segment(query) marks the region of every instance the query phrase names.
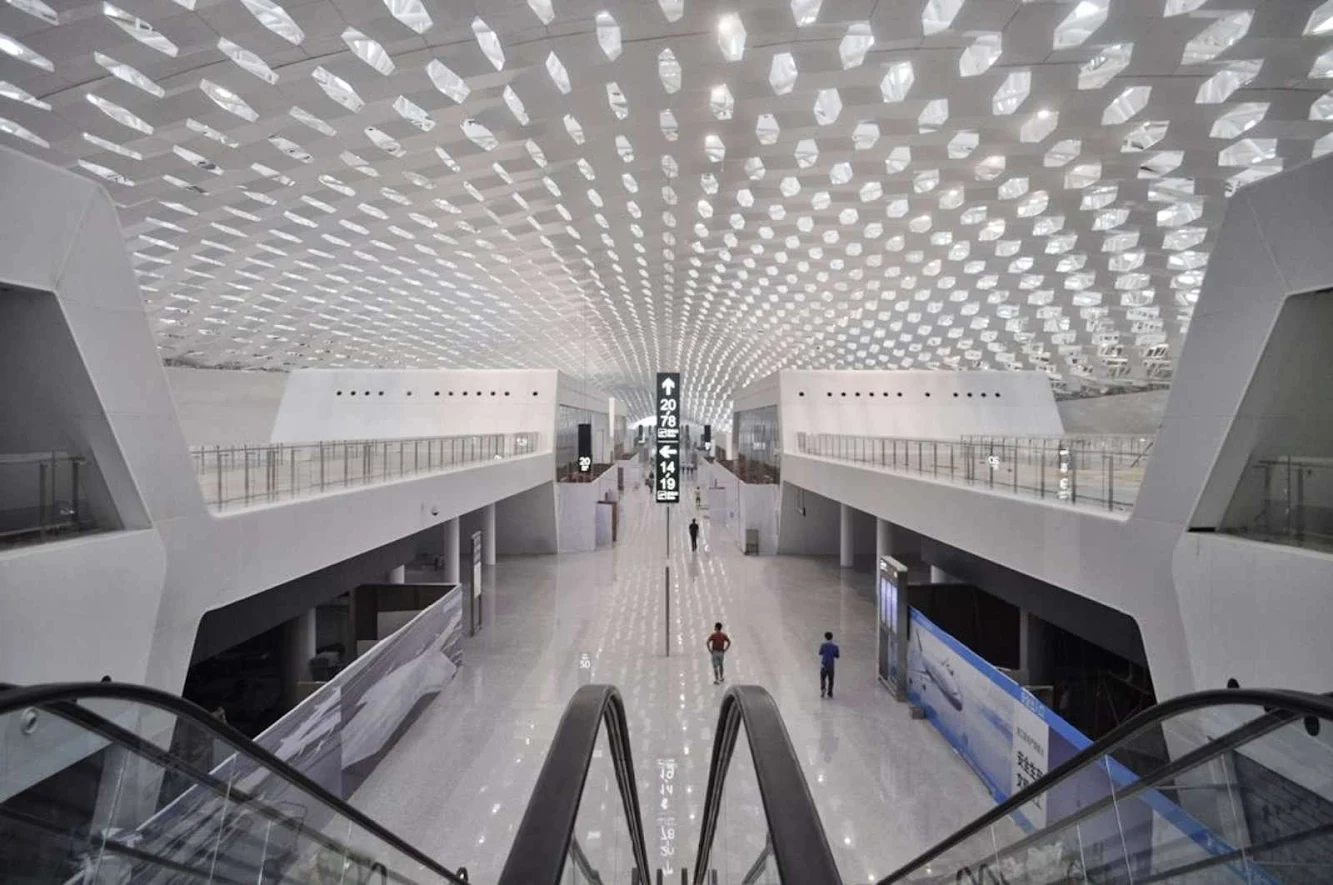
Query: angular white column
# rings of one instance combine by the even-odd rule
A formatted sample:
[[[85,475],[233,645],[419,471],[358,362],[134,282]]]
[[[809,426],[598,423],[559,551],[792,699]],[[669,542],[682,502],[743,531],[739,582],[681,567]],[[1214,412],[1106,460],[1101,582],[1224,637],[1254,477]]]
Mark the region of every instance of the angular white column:
[[[852,508],[840,503],[840,568],[851,568],[854,563],[853,526]]]
[[[405,566],[400,565],[391,570],[387,576],[387,583],[392,584],[405,584]]]
[[[487,566],[496,565],[496,505],[492,503],[485,506],[483,522],[483,564]]]
[[[444,525],[444,576],[443,580],[447,583],[458,583],[460,579],[460,521],[457,517],[447,521]]]

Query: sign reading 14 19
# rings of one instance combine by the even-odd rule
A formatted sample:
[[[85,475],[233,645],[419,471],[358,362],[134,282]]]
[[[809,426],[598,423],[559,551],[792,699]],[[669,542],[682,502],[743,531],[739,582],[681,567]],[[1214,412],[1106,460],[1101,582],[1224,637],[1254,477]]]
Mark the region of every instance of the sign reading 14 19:
[[[677,503],[680,498],[679,476],[680,460],[680,374],[675,372],[657,374],[656,384],[657,404],[656,422],[655,501],[659,503]]]

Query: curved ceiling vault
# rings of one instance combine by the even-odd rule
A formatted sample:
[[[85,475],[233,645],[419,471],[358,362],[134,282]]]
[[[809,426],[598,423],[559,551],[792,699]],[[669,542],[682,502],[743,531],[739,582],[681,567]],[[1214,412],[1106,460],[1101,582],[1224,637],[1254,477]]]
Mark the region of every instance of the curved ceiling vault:
[[[0,141],[100,179],[117,202],[163,358],[199,365],[242,367],[561,367],[626,399],[631,415],[649,413],[650,372],[666,368],[687,373],[687,417],[722,420],[734,387],[781,368],[1038,368],[1065,391],[1168,381],[1230,191],[1333,148],[1333,0],[1090,0],[1022,3],[1017,0],[604,0],[115,0],[3,0],[0,4]]]

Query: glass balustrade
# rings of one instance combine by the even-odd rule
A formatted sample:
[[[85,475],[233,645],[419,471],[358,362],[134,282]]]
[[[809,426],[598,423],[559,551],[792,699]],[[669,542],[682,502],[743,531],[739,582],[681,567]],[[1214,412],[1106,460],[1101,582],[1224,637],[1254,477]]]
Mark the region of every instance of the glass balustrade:
[[[18,883],[80,885],[143,883],[370,883],[381,885],[456,885],[465,881],[331,795],[293,769],[186,702],[137,687],[101,684],[0,691],[0,881]],[[293,762],[306,748],[283,748]]]
[[[465,466],[535,454],[539,451],[540,434],[533,432],[387,440],[330,441],[296,445],[214,446],[192,447],[190,451],[196,475],[207,504],[217,510],[249,506],[345,488],[373,484]]]
[[[0,454],[0,548],[52,540],[78,533],[114,527],[115,520],[105,505],[99,508],[90,505],[89,491],[101,482],[91,458],[62,452]]]
[[[1219,530],[1268,542],[1326,548],[1333,548],[1333,458],[1282,456],[1254,457],[1243,474]]]
[[[850,462],[952,482],[1116,512],[1131,510],[1136,499],[1152,446],[1152,437],[967,437],[949,440],[878,437],[798,432],[798,451],[803,454]]]

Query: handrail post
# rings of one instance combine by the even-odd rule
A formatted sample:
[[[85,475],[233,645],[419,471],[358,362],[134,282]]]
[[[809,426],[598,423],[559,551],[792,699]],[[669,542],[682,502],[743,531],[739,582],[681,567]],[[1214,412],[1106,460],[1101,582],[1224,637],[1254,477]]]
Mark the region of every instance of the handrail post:
[[[1114,511],[1114,455],[1111,453],[1104,453],[1104,458],[1106,458],[1107,468],[1106,474],[1107,478],[1108,510]]]
[[[1045,461],[1046,449],[1046,441],[1042,440],[1039,458],[1039,495],[1043,500],[1045,496],[1046,480],[1046,465]]]
[[[80,527],[80,467],[83,462],[82,458],[76,457],[71,460],[71,505],[73,522],[76,530]]]
[[[249,458],[250,450],[248,446],[242,446],[243,462],[243,481],[244,499],[247,505],[250,503],[251,494],[250,471],[250,463]]]
[[[1297,541],[1303,542],[1305,530],[1304,487],[1304,472],[1301,465],[1297,464],[1295,473],[1296,483],[1296,499],[1295,510],[1296,530],[1295,537]]]
[[[39,500],[38,525],[40,536],[44,538],[46,533],[47,519],[47,497],[48,477],[50,470],[48,463],[44,460],[39,463]]]
[[[222,509],[223,503],[223,486],[222,463],[222,454],[221,445],[215,447],[215,462],[217,474],[217,489],[216,504],[219,509]]]

